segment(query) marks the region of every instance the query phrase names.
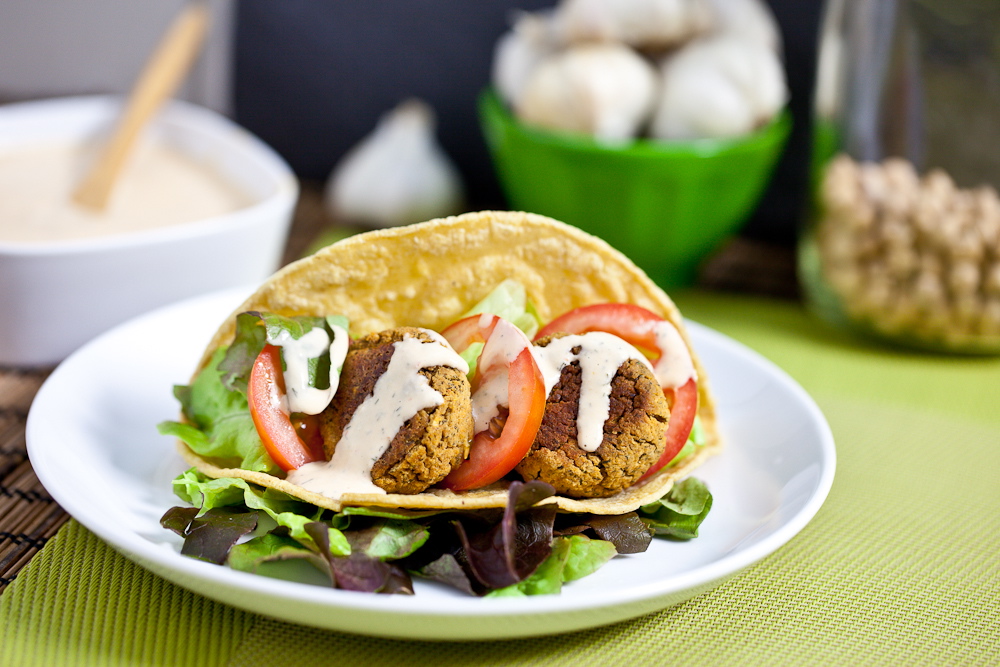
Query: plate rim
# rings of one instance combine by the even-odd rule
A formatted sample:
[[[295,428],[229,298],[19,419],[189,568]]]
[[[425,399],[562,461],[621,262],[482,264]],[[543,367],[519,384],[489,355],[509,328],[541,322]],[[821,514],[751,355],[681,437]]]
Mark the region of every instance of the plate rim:
[[[426,599],[439,604],[440,600],[419,596],[386,596],[331,589],[247,573],[181,556],[178,552],[152,542],[130,529],[110,525],[65,495],[52,475],[44,446],[35,445],[39,411],[35,405],[45,406],[51,389],[106,340],[147,321],[164,317],[170,311],[217,303],[221,319],[226,303],[235,308],[250,288],[242,287],[214,292],[153,310],[115,327],[87,343],[60,364],[44,382],[29,410],[25,436],[29,456],[36,475],[49,494],[76,520],[130,560],[195,593],[233,605],[238,604],[195,587],[201,583],[211,590],[220,585],[236,593],[266,595],[336,610],[386,614],[401,618],[447,618],[474,616],[484,621],[512,615],[533,618],[559,612],[610,609],[662,599],[732,577],[783,547],[812,520],[828,496],[836,471],[836,449],[831,429],[814,399],[785,371],[756,351],[709,327],[690,320],[684,320],[688,331],[752,362],[796,396],[819,430],[820,476],[805,505],[762,540],[682,573],[643,585],[633,585],[601,592],[601,596],[581,607],[579,599],[558,595],[523,598],[449,598],[447,608],[429,608]],[[395,632],[380,636],[406,637]],[[507,637],[531,636],[518,632]],[[318,622],[321,627],[337,627]]]

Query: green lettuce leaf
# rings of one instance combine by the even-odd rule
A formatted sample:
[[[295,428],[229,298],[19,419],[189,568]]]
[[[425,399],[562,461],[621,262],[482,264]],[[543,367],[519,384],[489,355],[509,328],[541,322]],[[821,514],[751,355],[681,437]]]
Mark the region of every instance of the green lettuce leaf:
[[[462,317],[483,313],[491,313],[511,322],[520,328],[529,338],[533,337],[540,327],[540,320],[534,307],[527,299],[526,291],[523,285],[514,279],[505,279],[485,297],[466,312]]]
[[[377,519],[369,526],[362,529],[349,531],[345,533],[351,546],[352,553],[359,552],[380,560],[397,560],[409,556],[424,544],[430,535],[426,527],[413,521],[388,519]]]
[[[534,305],[527,300],[526,291],[522,284],[512,279],[505,279],[486,296],[462,315],[459,319],[482,313],[494,314],[512,323],[519,328],[531,339],[540,328],[541,322]],[[469,366],[469,379],[474,376],[484,343],[476,342],[469,345],[460,355]]]
[[[291,560],[304,560],[329,578],[329,568],[326,559],[318,553],[305,547],[290,537],[272,532],[252,538],[246,542],[233,546],[229,553],[227,563],[232,569],[253,573],[263,573],[265,564]]]
[[[592,539],[583,535],[555,538],[552,543],[552,552],[548,557],[530,576],[515,584],[488,593],[485,597],[515,597],[544,594],[556,594],[560,592],[563,584],[586,576],[594,572],[616,555],[615,547],[610,542]]]
[[[247,508],[261,512],[269,517],[274,523],[287,529],[291,537],[309,547],[318,548],[305,528],[308,523],[319,521],[323,512],[321,508],[296,500],[285,494],[269,489],[261,489],[239,478],[224,478],[212,479],[193,468],[176,477],[173,483],[174,492],[178,497],[200,509],[201,513],[213,508],[243,505]],[[351,551],[350,544],[340,530],[328,526],[330,547],[334,555],[348,555]]]
[[[640,508],[639,513],[643,521],[653,530],[655,535],[678,540],[689,540],[698,536],[698,528],[707,516],[712,506],[712,496],[705,484],[696,478],[687,478],[673,486],[663,498]]]
[[[345,557],[333,553],[327,538],[328,534],[324,523],[313,522],[306,525],[306,529],[319,548],[319,553],[327,560],[331,580],[337,588],[362,592],[396,594],[413,594],[413,585],[409,574],[398,565],[375,558],[361,551],[354,551]]]
[[[216,350],[207,366],[199,373],[190,386],[176,386],[173,391],[181,406],[186,422],[167,421],[157,425],[160,433],[181,439],[197,454],[215,460],[220,465],[280,475],[280,470],[267,453],[252,421],[246,397],[247,385],[253,364],[269,336],[276,337],[285,331],[295,340],[317,327],[323,327],[331,337],[335,336],[334,325],[346,329],[349,323],[344,316],[312,317],[289,317],[257,312],[248,312],[237,315],[235,338],[231,345]],[[331,360],[328,352],[309,360],[309,385],[322,389],[330,388],[332,375],[340,373],[341,367],[331,368]]]
[[[452,510],[441,510],[437,509],[425,510],[419,510],[396,508],[386,508],[374,506],[369,507],[359,506],[346,506],[334,518],[344,522],[343,526],[336,526],[346,528],[352,516],[359,516],[406,520],[411,520],[425,518],[450,512]]]
[[[468,364],[470,370],[467,376],[471,381],[475,375],[479,359],[484,347],[484,343],[480,342],[473,342],[458,355]]]
[[[684,446],[666,467],[675,467],[698,451],[706,443],[704,429],[700,420],[700,416],[696,415],[687,441]]]
[[[222,374],[218,367],[225,354],[225,349],[216,351],[207,367],[200,372],[189,387],[175,387],[175,395],[181,403],[183,413],[189,423],[166,421],[157,426],[161,434],[173,436],[183,441],[197,454],[215,460],[223,466],[276,474],[280,470],[265,450],[252,420],[245,395],[228,389],[223,385]]]

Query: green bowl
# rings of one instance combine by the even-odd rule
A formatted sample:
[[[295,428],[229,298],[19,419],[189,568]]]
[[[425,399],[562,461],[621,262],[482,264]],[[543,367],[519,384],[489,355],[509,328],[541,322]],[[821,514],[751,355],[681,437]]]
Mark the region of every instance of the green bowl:
[[[791,118],[787,110],[754,134],[742,138],[662,142],[641,139],[619,147],[608,146],[584,135],[547,131],[523,125],[511,115],[494,91],[488,89],[479,98],[480,122],[510,208],[542,214],[567,222],[606,240],[627,255],[664,288],[693,284],[700,262],[745,222],[761,196],[790,131]]]

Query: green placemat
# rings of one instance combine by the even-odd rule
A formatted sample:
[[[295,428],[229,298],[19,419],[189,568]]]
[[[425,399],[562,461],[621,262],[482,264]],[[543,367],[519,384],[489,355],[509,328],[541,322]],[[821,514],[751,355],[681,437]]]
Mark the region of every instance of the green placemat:
[[[763,664],[927,664],[1000,665],[1000,412],[995,406],[1000,389],[1000,360],[931,357],[868,346],[824,328],[787,303],[688,293],[677,299],[685,314],[749,344],[787,370],[815,397],[831,424],[838,446],[838,475],[827,503],[804,531],[774,555],[707,594],[676,607],[640,619],[580,633],[516,641],[440,644],[373,639],[296,626],[239,611],[187,592],[131,564],[76,523],[68,523],[0,597],[0,665],[72,664],[89,665],[423,665],[441,667],[452,665]]]

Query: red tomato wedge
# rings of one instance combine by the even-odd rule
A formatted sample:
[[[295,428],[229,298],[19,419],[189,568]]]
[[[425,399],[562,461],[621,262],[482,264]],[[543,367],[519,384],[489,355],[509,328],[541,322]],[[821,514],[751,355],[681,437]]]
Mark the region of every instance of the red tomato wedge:
[[[679,388],[663,390],[670,407],[670,418],[666,435],[666,448],[658,461],[645,473],[641,476],[639,482],[653,475],[673,460],[684,446],[692,429],[697,412],[698,400],[698,390],[696,380],[692,378]]]
[[[485,342],[473,381],[473,403],[479,390],[490,391],[489,383],[506,370],[508,415],[498,437],[489,428],[474,435],[469,458],[447,476],[442,482],[443,487],[456,491],[479,488],[497,481],[513,469],[525,456],[533,443],[543,416],[546,397],[542,375],[531,353],[531,342],[515,325],[494,315],[485,314],[464,318],[445,329],[442,334],[457,351],[461,352],[474,342]]]
[[[296,418],[295,425],[287,411],[283,409],[285,389],[281,366],[280,350],[277,346],[265,345],[253,365],[248,383],[248,400],[251,416],[267,452],[278,466],[287,471],[299,468],[306,463],[323,460],[321,440],[317,448],[318,429],[315,417]],[[308,445],[297,435],[300,431],[309,439]]]
[[[607,303],[585,306],[572,310],[551,321],[537,333],[536,339],[557,332],[579,334],[595,331],[610,333],[619,337],[643,351],[653,353],[654,370],[663,353],[658,344],[655,329],[665,319],[650,310],[635,305],[619,303]],[[689,437],[698,408],[698,391],[696,379],[690,378],[682,386],[663,389],[671,410],[668,428],[665,437],[667,446],[660,458],[640,479],[645,479],[657,472],[671,461],[683,447]]]

